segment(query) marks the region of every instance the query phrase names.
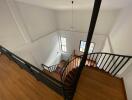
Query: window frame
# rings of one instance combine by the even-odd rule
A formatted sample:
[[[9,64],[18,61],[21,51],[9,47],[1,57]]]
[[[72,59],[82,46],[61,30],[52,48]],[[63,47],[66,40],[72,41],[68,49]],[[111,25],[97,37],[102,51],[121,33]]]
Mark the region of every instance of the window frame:
[[[85,53],[82,51],[80,51],[81,41],[82,41],[86,43],[86,41],[82,40],[80,40],[79,50],[80,52]],[[89,44],[93,43],[94,45],[92,52],[93,53],[95,46],[95,42],[92,42]],[[89,54],[89,51],[88,52]]]
[[[66,40],[66,37],[60,36],[60,40],[61,50],[62,52],[67,52],[67,43],[64,45],[62,43],[62,42],[61,38],[65,38]],[[65,46],[66,47],[66,51],[63,50],[62,47]]]

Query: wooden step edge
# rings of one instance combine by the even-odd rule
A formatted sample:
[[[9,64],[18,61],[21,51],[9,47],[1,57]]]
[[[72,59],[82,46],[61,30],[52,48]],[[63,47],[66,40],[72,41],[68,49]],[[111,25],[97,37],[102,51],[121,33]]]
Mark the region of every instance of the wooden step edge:
[[[106,70],[100,69],[97,67],[93,67],[87,66],[87,67],[95,70],[103,73],[109,76],[110,77],[120,80],[122,78],[115,76],[114,76],[108,72],[104,71]]]
[[[125,98],[125,100],[129,100],[127,98],[126,88],[125,87],[124,80],[125,79],[121,78],[122,85]]]

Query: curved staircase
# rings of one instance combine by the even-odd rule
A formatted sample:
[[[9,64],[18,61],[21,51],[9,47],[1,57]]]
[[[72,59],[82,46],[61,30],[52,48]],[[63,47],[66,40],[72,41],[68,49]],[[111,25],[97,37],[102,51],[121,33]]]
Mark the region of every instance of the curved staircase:
[[[102,87],[106,85],[108,85],[104,90],[107,91],[107,90],[109,87],[112,91],[115,91],[114,88],[116,89],[118,87],[117,92],[125,98],[126,98],[125,93],[125,89],[123,89],[123,83],[122,79],[121,79],[116,76],[127,63],[132,57],[130,56],[121,55],[115,54],[105,53],[102,52],[98,53],[93,53],[89,54],[86,61],[85,66],[84,68],[85,72],[83,70],[82,75],[88,73],[87,76],[86,80],[89,80],[90,76],[91,77],[97,81],[105,80],[104,81],[104,83],[102,83]],[[75,83],[75,79],[78,73],[78,71],[81,59],[82,59],[82,56],[73,56],[71,60],[66,64],[64,71],[61,78],[64,85],[63,88],[65,92],[64,93],[66,98],[67,96],[68,100],[72,100],[74,94],[76,90]],[[84,77],[83,80],[80,80],[78,81],[83,83],[85,81]],[[113,100],[116,100],[116,94],[114,99],[114,97],[114,95],[110,97],[113,98]],[[112,85],[111,81],[112,83],[113,81],[113,88],[111,85],[111,89],[109,86],[111,83]],[[106,92],[105,96],[105,97],[109,96],[109,92],[108,95]],[[82,87],[87,87],[86,83],[85,85],[82,85]],[[98,74],[99,77],[96,77],[96,74],[97,72]],[[96,92],[96,89],[92,88],[94,89],[92,90]],[[127,100],[125,99],[120,99],[123,100]],[[103,99],[106,100],[107,98]],[[118,86],[115,85],[117,85],[118,82]],[[104,94],[100,95],[103,96],[103,95]],[[118,95],[117,98],[119,98]],[[93,72],[94,72],[96,73],[92,73]],[[112,80],[107,80],[110,79]],[[98,83],[97,86],[98,88]],[[81,99],[76,99],[79,100]],[[92,79],[91,81],[93,81]],[[105,82],[106,81],[108,82]],[[81,85],[80,86],[81,88]]]
[[[38,80],[45,84],[54,90],[61,95],[64,96],[65,100],[72,100],[75,92],[76,90],[75,98],[78,96],[78,91],[81,91],[81,88],[86,89],[85,92],[82,89],[82,94],[78,98],[82,97],[82,99],[84,95],[87,96],[86,98],[90,98],[88,97],[90,96],[86,94],[86,91],[89,91],[91,93],[89,90],[94,91],[96,92],[97,88],[102,97],[100,98],[106,98],[104,100],[111,94],[109,93],[104,94],[107,90],[111,92],[115,91],[115,95],[117,93],[124,96],[123,98],[125,98],[125,87],[123,92],[123,83],[122,79],[117,78],[117,76],[116,76],[121,70],[128,62],[132,57],[132,56],[119,55],[117,54],[104,53],[98,52],[100,53],[94,53],[88,54],[84,69],[83,70],[81,76],[81,77],[79,80],[79,84],[81,84],[77,90],[76,89],[76,80],[75,80],[78,74],[79,68],[80,63],[82,59],[82,56],[77,56],[75,55],[64,65],[63,70],[61,75],[60,73],[60,80],[56,80],[55,78],[48,75],[47,73],[43,72],[36,67],[32,65],[26,61],[19,57],[14,54],[6,49],[4,47],[0,46],[0,50],[2,54],[4,54],[12,61],[16,62],[20,67],[20,68],[24,69],[32,75]],[[119,97],[116,97],[112,95],[111,98],[114,98],[110,100],[113,100]],[[90,88],[89,86],[91,85],[87,85],[91,82],[92,83]],[[115,88],[117,87],[119,88],[115,90],[112,88]],[[100,88],[100,86],[105,87],[104,89],[102,88]],[[121,82],[117,82],[118,84],[117,83],[116,85],[116,81],[120,81]],[[87,80],[87,83],[85,83],[86,81],[84,80]],[[85,78],[82,76],[85,75]],[[120,99],[123,100],[127,100],[125,99]],[[114,80],[112,84],[112,80]],[[80,79],[83,78],[83,80]],[[110,80],[109,80],[107,79],[112,79]],[[96,94],[97,96],[99,95],[97,94]],[[80,100],[78,99],[76,99],[76,100]],[[104,91],[101,90],[103,89]],[[104,99],[99,99],[102,100]],[[94,75],[93,73],[94,71]]]

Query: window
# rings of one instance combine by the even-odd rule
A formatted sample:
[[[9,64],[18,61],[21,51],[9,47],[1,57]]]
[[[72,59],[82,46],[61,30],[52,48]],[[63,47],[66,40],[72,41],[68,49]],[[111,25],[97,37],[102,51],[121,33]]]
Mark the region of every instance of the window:
[[[66,44],[66,38],[62,37],[61,38],[61,49],[64,53],[65,52],[67,51]]]
[[[80,51],[83,52],[84,52],[86,43],[85,41],[80,41]]]
[[[80,43],[80,51],[83,52],[85,51],[85,48],[86,42],[81,40]],[[90,46],[88,53],[92,53],[94,49],[95,44],[93,43],[91,43]]]

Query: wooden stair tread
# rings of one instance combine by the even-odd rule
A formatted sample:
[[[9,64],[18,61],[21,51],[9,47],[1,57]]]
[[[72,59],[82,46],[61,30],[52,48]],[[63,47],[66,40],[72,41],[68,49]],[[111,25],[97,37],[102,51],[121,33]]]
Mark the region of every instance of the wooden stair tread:
[[[59,73],[55,72],[50,72],[44,69],[43,72],[47,74],[52,77],[61,82],[61,77]],[[59,64],[57,66],[61,68],[63,68],[66,62],[65,60],[61,60]]]
[[[42,71],[52,77],[61,82],[61,76],[56,72],[50,72],[46,70],[44,70]]]
[[[85,67],[83,70],[80,78],[79,81],[75,95],[73,100],[126,100],[124,89],[122,82],[122,80],[118,78],[113,77],[107,74],[95,69],[96,68],[90,67]]]

